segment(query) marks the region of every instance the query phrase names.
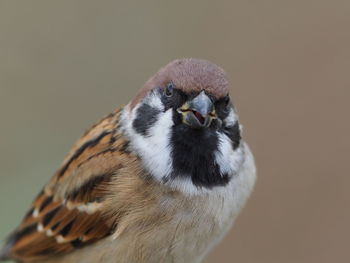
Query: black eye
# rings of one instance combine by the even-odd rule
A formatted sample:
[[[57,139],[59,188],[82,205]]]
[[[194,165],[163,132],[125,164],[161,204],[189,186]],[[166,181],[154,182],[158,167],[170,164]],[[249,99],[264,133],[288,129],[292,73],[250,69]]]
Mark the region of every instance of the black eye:
[[[174,87],[173,82],[170,81],[167,85],[167,87],[166,87],[164,92],[165,96],[170,97],[173,95],[174,91]]]

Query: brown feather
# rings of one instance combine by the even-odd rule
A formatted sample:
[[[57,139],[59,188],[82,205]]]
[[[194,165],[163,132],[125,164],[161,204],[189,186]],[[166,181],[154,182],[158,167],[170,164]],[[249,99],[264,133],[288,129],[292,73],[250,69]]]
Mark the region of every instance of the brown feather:
[[[187,94],[194,92],[199,92],[203,90],[208,94],[218,99],[229,94],[229,83],[225,71],[218,66],[208,61],[199,59],[179,59],[171,62],[157,72],[154,76],[150,78],[132,101],[130,106],[130,110],[152,89],[160,87],[166,87],[168,82],[172,81],[175,87],[183,91]]]
[[[184,240],[186,233],[192,231],[193,243],[206,244],[213,234],[213,230],[208,228],[207,220],[218,221],[216,215],[220,214],[215,211],[199,209],[210,201],[209,196],[186,198],[180,193],[155,182],[144,170],[140,159],[129,150],[129,142],[121,133],[119,120],[121,112],[117,110],[97,123],[80,138],[63,161],[62,165],[34,201],[29,211],[16,231],[9,237],[4,250],[0,252],[0,258],[8,258],[26,262],[34,261],[47,262],[77,262],[87,258],[92,262],[105,262],[106,257],[110,256],[110,260],[119,259],[123,262],[146,262],[168,262],[174,256],[167,251],[175,249],[179,255],[183,252],[183,246],[177,244]],[[152,77],[129,105],[131,110],[151,89],[165,86],[171,80],[177,88],[189,93],[204,90],[210,95],[219,98],[228,95],[228,82],[224,71],[219,67],[204,60],[190,59],[184,59],[171,62]],[[207,234],[202,243],[197,237],[201,235],[196,232],[199,228]],[[217,201],[210,206],[222,208],[220,195]],[[203,224],[200,228],[192,227],[196,224]],[[167,260],[163,260],[162,255],[167,256]],[[91,247],[81,248],[93,243]],[[109,252],[105,254],[104,245]],[[168,236],[171,232],[175,236]],[[110,234],[112,238],[105,238]]]
[[[111,182],[114,176],[118,176],[119,171],[124,167],[123,163],[131,156],[126,150],[127,141],[121,134],[119,130],[119,109],[103,119],[92,127],[75,145],[63,162],[62,166],[33,202],[31,208],[16,231],[8,238],[8,246],[7,257],[22,261],[44,260],[46,258],[66,253],[102,238],[111,233],[117,223],[106,218],[103,211]]]

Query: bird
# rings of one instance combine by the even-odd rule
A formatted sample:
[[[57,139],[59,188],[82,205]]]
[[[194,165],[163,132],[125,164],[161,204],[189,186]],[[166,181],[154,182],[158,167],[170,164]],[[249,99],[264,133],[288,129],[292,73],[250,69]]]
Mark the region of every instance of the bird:
[[[38,194],[19,226],[9,235],[0,251],[0,259],[21,262],[84,262],[149,263],[159,262],[192,263],[201,262],[213,247],[220,242],[230,229],[253,189],[256,179],[256,169],[253,154],[242,136],[242,126],[239,121],[237,110],[229,94],[231,86],[226,73],[222,68],[206,60],[190,58],[173,60],[153,75],[126,105],[115,110],[95,124],[75,143],[60,167]]]

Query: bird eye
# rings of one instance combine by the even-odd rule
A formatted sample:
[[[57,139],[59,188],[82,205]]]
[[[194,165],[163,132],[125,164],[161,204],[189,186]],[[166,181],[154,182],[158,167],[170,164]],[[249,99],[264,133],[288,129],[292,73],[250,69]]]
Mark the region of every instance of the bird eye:
[[[167,85],[167,87],[166,87],[164,92],[165,96],[170,97],[172,96],[174,91],[174,87],[173,82],[170,81]]]

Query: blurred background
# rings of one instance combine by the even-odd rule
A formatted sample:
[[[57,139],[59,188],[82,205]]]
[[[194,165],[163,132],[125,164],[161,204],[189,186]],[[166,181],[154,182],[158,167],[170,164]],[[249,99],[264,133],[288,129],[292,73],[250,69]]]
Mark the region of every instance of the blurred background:
[[[205,262],[275,263],[349,262],[350,211],[349,202],[350,125],[349,119],[350,79],[350,1],[301,0],[287,1],[275,0],[191,1],[26,1],[4,0],[0,3],[0,234],[1,241],[18,224],[35,195],[54,172],[73,143],[91,124],[120,105],[125,104],[154,72],[173,59],[185,57],[204,58],[222,66],[228,73],[232,86],[231,93],[237,106],[244,128],[244,136],[250,144],[256,158],[259,176],[255,191],[233,229],[225,239],[209,256]]]

